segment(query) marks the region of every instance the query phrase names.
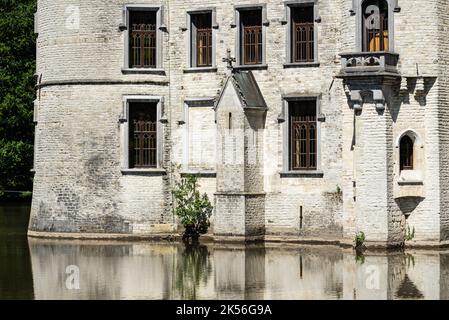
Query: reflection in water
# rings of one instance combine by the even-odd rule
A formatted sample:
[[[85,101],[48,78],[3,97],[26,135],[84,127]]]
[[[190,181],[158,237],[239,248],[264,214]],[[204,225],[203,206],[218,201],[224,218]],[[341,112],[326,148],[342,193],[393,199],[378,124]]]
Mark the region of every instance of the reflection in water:
[[[33,299],[33,294],[31,265],[26,234],[30,209],[29,204],[15,203],[2,203],[0,206],[0,299]]]
[[[194,244],[187,244],[176,266],[175,281],[174,280],[177,298],[184,300],[195,300],[198,298],[197,293],[197,288],[204,287],[207,283],[212,271],[212,267],[210,261],[208,248],[204,245]]]
[[[370,253],[356,256],[354,252],[336,247],[304,246],[281,244],[252,245],[236,244],[211,244],[186,247],[182,244],[165,243],[139,243],[39,240],[26,238],[29,205],[4,205],[0,205],[0,299],[210,299],[404,299],[449,299],[449,251],[429,251]]]
[[[366,253],[363,259],[355,259],[352,250],[344,250],[337,247],[321,247],[268,244],[264,245],[212,244],[185,247],[183,244],[155,243],[68,242],[30,239],[35,298],[40,299],[249,299],[446,299],[449,278],[447,253],[422,251],[408,255],[404,253]],[[66,272],[68,266],[79,267],[79,290],[71,290],[67,285],[67,278],[72,275]]]

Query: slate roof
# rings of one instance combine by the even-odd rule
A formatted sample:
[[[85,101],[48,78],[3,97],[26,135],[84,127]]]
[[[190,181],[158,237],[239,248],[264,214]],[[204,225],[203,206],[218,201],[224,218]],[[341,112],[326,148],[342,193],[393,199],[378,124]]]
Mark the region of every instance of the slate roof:
[[[217,107],[219,103],[222,95],[229,81],[231,81],[235,89],[242,104],[243,108],[254,109],[261,109],[266,110],[267,106],[253,73],[249,71],[234,70],[231,76],[227,80],[216,102]]]

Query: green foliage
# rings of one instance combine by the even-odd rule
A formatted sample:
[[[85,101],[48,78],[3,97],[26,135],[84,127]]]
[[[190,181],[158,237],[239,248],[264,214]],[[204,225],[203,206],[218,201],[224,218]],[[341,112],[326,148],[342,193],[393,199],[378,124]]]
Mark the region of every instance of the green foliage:
[[[342,194],[342,190],[340,186],[338,184],[336,187],[336,193],[340,195]]]
[[[365,245],[364,244],[366,238],[364,232],[360,231],[360,232],[356,234],[355,239],[355,244],[356,248],[361,248]]]
[[[36,0],[0,0],[0,127],[0,195],[6,190],[26,191],[32,189],[32,175],[29,170],[32,168],[34,131],[33,122],[33,103],[35,92],[34,88],[35,54],[34,13],[36,9]]]
[[[201,195],[198,189],[198,177],[192,174],[188,174],[176,181],[172,192],[175,202],[174,213],[179,217],[181,224],[186,228],[183,238],[185,240],[191,238],[196,241],[200,234],[206,234],[209,226],[209,221],[213,208],[206,193]]]

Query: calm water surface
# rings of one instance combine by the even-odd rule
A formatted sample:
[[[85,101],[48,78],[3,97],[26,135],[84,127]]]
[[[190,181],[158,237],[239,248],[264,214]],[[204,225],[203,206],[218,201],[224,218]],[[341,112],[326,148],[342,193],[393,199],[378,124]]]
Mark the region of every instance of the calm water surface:
[[[449,252],[431,251],[418,251],[386,253],[372,253],[357,257],[351,250],[343,250],[337,247],[318,247],[290,245],[222,245],[210,244],[192,247],[171,243],[74,242],[70,241],[27,240],[26,233],[29,210],[29,205],[0,204],[0,299],[449,299]]]

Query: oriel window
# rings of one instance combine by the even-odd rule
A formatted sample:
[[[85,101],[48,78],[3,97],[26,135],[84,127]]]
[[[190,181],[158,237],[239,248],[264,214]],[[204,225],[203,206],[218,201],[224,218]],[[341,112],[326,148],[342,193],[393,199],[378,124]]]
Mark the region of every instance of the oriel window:
[[[240,10],[240,18],[241,24],[240,28],[241,38],[240,45],[241,43],[241,55],[242,59],[241,63],[245,65],[249,65],[262,64],[263,60],[263,42],[262,19],[262,9],[254,9],[250,10]]]
[[[130,102],[129,107],[129,162],[130,168],[157,168],[157,103],[147,102]]]
[[[388,51],[389,49],[389,29],[388,2],[384,0],[367,0],[363,2],[362,11],[363,12],[362,19],[363,33],[362,31],[363,39],[363,51],[371,52]]]
[[[129,17],[130,21],[129,26],[129,66],[132,68],[156,68],[157,60],[157,50],[156,11],[129,11]]]
[[[413,170],[414,168],[414,143],[412,139],[407,135],[406,135],[401,139],[400,144],[400,170]]]
[[[191,37],[192,41],[191,45],[192,67],[208,67],[212,66],[212,12],[206,13],[191,14]]]
[[[293,101],[289,102],[289,123],[290,151],[289,149],[290,170],[317,170],[317,117],[316,100],[308,100],[306,101]]]
[[[292,42],[291,51],[292,63],[301,62],[312,62],[316,59],[314,55],[315,41],[314,6],[313,5],[301,6],[292,6],[290,10],[291,14],[291,44]]]

